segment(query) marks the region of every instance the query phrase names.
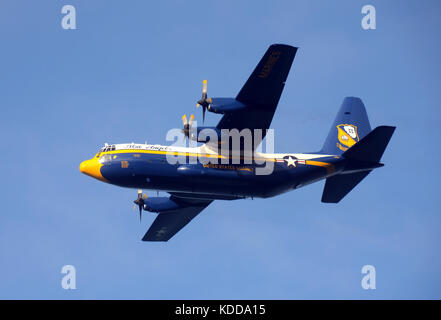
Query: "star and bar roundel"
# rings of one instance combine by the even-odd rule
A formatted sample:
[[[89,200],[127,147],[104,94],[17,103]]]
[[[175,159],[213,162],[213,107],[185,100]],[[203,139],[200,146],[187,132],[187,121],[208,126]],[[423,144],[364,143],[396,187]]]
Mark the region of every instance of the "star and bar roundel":
[[[297,165],[302,164],[306,164],[306,161],[304,160],[299,159],[294,156],[290,155],[289,155],[275,161],[282,163],[282,162],[286,164],[288,168],[289,167],[297,167]]]

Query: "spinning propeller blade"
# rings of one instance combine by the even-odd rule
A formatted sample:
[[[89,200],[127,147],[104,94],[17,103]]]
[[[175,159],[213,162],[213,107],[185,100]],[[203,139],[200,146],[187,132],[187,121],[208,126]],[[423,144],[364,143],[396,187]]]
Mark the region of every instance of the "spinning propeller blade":
[[[183,138],[189,138],[191,127],[194,120],[194,116],[192,113],[189,120],[188,121],[185,113],[182,117],[183,127],[182,131],[185,137]]]
[[[208,107],[211,102],[211,98],[207,98],[207,80],[203,80],[202,96],[200,100],[198,101],[197,102],[196,107],[200,106],[202,107],[203,117],[203,123],[205,119],[205,114]]]
[[[142,190],[138,190],[138,195],[136,200],[134,200],[135,206],[134,204],[133,211],[138,205],[139,211],[139,215],[140,221],[141,223],[142,216],[142,212],[145,202],[146,198],[147,200],[147,195],[142,193]]]

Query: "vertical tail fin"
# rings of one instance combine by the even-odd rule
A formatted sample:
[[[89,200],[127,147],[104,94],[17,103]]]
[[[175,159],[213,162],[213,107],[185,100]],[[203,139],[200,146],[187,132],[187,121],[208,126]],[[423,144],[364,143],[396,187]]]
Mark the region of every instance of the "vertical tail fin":
[[[334,154],[338,155],[341,154],[347,150],[368,134],[371,130],[371,128],[365,107],[360,98],[354,97],[346,97],[343,102],[326,139],[322,149],[320,152],[326,154]]]

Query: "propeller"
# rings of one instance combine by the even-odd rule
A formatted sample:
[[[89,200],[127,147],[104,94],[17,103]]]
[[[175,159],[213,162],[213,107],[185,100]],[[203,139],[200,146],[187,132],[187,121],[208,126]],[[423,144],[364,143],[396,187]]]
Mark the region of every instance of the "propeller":
[[[188,138],[189,138],[191,127],[194,120],[194,116],[192,113],[189,120],[188,121],[185,113],[182,117],[183,127],[182,131],[185,137]]]
[[[147,195],[145,194],[143,194],[142,190],[138,190],[138,195],[136,200],[134,200],[135,205],[134,205],[133,209],[134,211],[137,205],[139,208],[139,215],[140,221],[141,223],[142,214],[142,210],[145,203],[146,198],[147,200]]]
[[[205,119],[205,114],[207,109],[211,103],[212,102],[211,98],[207,98],[207,80],[203,80],[203,84],[202,97],[197,103],[196,105],[197,107],[201,106],[202,107],[203,115],[203,123]]]

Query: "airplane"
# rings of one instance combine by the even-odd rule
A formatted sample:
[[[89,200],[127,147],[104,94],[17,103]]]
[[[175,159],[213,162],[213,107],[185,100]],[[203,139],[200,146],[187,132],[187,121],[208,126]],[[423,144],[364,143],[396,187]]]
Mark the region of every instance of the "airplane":
[[[244,154],[239,152],[239,158],[233,163],[233,155],[223,156],[221,143],[200,138],[196,135],[202,127],[198,127],[195,135],[192,126],[194,115],[188,119],[183,115],[183,132],[186,138],[203,143],[192,147],[169,146],[131,143],[106,145],[92,158],[81,163],[79,168],[81,172],[98,180],[118,186],[138,189],[138,196],[134,203],[138,207],[140,220],[143,211],[153,212],[158,214],[142,240],[147,241],[167,241],[172,237],[215,200],[232,200],[250,198],[270,198],[321,180],[326,179],[321,201],[325,203],[338,203],[361,181],[373,170],[385,166],[380,161],[396,127],[391,126],[379,126],[372,130],[363,101],[356,97],[345,97],[323,145],[320,151],[309,153],[265,153],[252,148],[253,159],[260,159],[260,164],[245,162]],[[207,98],[207,81],[203,82],[203,92],[198,104],[202,109],[204,121],[206,111],[223,115],[216,127],[207,127],[220,134],[221,130],[262,129],[262,137],[253,136],[258,145],[268,132],[289,72],[298,48],[283,44],[275,44],[270,46],[248,79],[235,98]],[[159,190],[169,193],[169,197],[147,197],[141,189]],[[169,163],[169,155],[195,160],[188,163]],[[259,175],[255,171],[267,164],[274,166],[271,174]],[[220,159],[229,164],[212,165],[209,161]]]

